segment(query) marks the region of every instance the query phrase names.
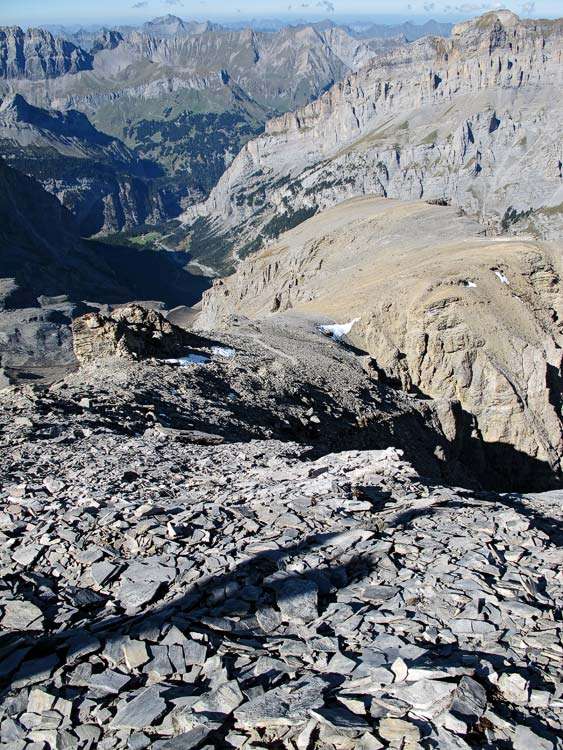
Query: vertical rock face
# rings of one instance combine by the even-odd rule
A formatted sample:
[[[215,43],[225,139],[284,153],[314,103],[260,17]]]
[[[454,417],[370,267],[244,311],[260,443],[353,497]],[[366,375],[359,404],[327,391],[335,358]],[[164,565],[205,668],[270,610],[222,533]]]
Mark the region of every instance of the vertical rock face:
[[[154,223],[167,220],[169,207],[175,205],[172,198],[166,206],[166,193],[171,192],[164,184],[156,185],[150,177],[161,170],[153,163],[141,161],[123,142],[96,129],[84,114],[73,110],[63,112],[39,108],[29,104],[22,95],[16,94],[0,103],[0,149],[13,167],[36,179],[73,214],[83,235],[129,229],[145,222]]]
[[[279,243],[241,264],[236,274],[215,284],[204,296],[201,325],[215,327],[232,312],[258,317],[289,309],[317,316],[328,316],[338,323],[353,321],[349,338],[373,357],[382,376],[402,388],[460,405],[467,451],[502,484],[514,479],[525,485],[544,475],[561,478],[563,447],[561,403],[562,345],[561,244],[514,239],[493,240],[483,237],[481,226],[446,207],[363,197],[332,208],[279,237]]]
[[[274,237],[272,219],[291,218],[297,211],[323,209],[350,197],[371,194],[402,199],[422,198],[450,202],[502,230],[516,223],[539,236],[557,237],[561,224],[562,181],[561,97],[563,21],[522,21],[509,12],[489,14],[456,27],[451,40],[427,38],[395,50],[337,84],[313,103],[268,122],[265,134],[249,142],[223,176],[205,204],[192,209],[187,218],[209,216],[217,233],[238,227],[233,249],[247,251],[258,236],[263,240]],[[266,200],[258,203],[254,196],[266,193]]]
[[[20,27],[1,27],[0,32],[0,78],[7,79],[25,78],[31,80],[40,80],[57,77],[69,73],[74,73],[92,68],[92,56],[88,53],[66,40],[54,37],[47,30],[31,28],[24,32]]]

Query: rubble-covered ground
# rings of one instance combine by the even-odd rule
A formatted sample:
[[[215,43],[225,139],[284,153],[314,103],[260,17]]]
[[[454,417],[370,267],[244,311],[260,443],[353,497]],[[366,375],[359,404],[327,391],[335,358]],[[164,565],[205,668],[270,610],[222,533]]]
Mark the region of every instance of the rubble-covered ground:
[[[235,349],[200,366],[110,361],[82,368],[54,386],[17,386],[0,391],[0,568],[0,747],[21,750],[92,748],[167,749],[211,748],[338,749],[492,748],[526,750],[561,748],[563,693],[561,490],[538,494],[500,494],[445,485],[432,459],[442,437],[432,414],[419,403],[376,384],[350,361],[355,355],[318,336],[284,354],[274,339],[248,331],[212,344]],[[401,447],[343,450],[360,433],[373,441],[379,424],[382,444],[396,438]],[[406,459],[424,453],[430,476]],[[306,372],[300,350],[307,353],[314,372]],[[367,420],[360,419],[368,401],[372,410]]]

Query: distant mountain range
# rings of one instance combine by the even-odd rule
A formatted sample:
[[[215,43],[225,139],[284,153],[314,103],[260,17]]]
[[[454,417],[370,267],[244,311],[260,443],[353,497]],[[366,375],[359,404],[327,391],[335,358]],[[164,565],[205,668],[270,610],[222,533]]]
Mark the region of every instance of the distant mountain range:
[[[128,231],[141,224],[158,224],[178,215],[192,204],[204,199],[244,144],[263,130],[266,120],[314,100],[336,82],[388,50],[407,44],[405,35],[368,38],[364,28],[362,40],[329,22],[310,26],[285,27],[275,32],[227,29],[211,23],[186,22],[176,16],[169,15],[149,21],[136,30],[130,27],[68,30],[57,26],[55,36],[47,29],[0,28],[0,149],[11,165],[36,178],[74,214],[84,235]]]
[[[315,213],[347,199],[370,194],[406,200],[423,199],[457,206],[495,232],[524,232],[537,237],[557,240],[563,227],[561,125],[563,114],[560,95],[563,21],[522,20],[508,11],[498,11],[455,26],[451,39],[427,37],[393,49],[338,83],[316,101],[268,122],[265,133],[247,144],[216,185],[206,203],[189,209],[186,218],[191,227],[190,253],[205,253],[209,264],[209,248],[221,248],[224,257],[213,257],[222,271]],[[230,245],[232,255],[226,259],[224,253]]]
[[[410,21],[394,24],[384,24],[368,21],[337,22],[327,19],[321,21],[299,22],[270,18],[254,18],[219,23],[207,20],[185,20],[176,15],[167,14],[137,25],[127,25],[105,26],[90,25],[86,27],[77,26],[47,25],[42,27],[56,36],[62,37],[87,49],[97,37],[109,31],[114,31],[125,36],[135,31],[162,38],[203,33],[207,31],[234,31],[249,29],[259,32],[274,33],[289,27],[298,28],[308,26],[322,30],[330,28],[341,28],[355,38],[367,39],[395,37],[404,34],[408,40],[412,41],[426,35],[434,35],[449,36],[453,23],[430,20],[418,25]]]

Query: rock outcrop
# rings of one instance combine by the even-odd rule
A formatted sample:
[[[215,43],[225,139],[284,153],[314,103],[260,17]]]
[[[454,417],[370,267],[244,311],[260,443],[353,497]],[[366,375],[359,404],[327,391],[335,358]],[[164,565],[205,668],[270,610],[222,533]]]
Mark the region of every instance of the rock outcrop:
[[[79,362],[83,364],[110,357],[127,358],[132,359],[178,355],[195,342],[197,338],[171,323],[156,310],[143,307],[139,305],[128,305],[118,308],[108,315],[100,313],[89,313],[74,320],[72,324],[73,344],[75,354]]]
[[[41,81],[92,69],[92,56],[79,47],[66,40],[56,37],[44,29],[28,27],[27,32],[16,26],[14,27],[0,27],[0,79],[27,79],[33,81]]]
[[[349,201],[316,216],[280,237],[279,243],[241,264],[236,274],[218,282],[204,296],[200,325],[215,327],[234,313],[258,318],[289,309],[342,323],[353,321],[348,339],[372,355],[380,372],[397,386],[460,405],[458,432],[465,431],[468,451],[474,451],[475,466],[496,479],[498,486],[533,483],[541,476],[560,480],[563,445],[561,402],[562,346],[561,244],[511,238],[488,239],[479,225],[452,209],[418,202],[404,203],[372,197]]]
[[[190,209],[185,220],[204,217],[213,231],[231,245],[234,261],[276,236],[280,229],[293,227],[303,216],[355,196],[370,194],[402,199],[430,199],[459,206],[496,231],[508,231],[515,226],[536,236],[557,238],[561,231],[563,212],[561,99],[558,95],[562,79],[563,21],[521,21],[511,12],[490,13],[455,28],[451,39],[425,38],[383,56],[331,88],[325,95],[303,108],[270,121],[263,136],[249,142],[227,170],[205,204]]]

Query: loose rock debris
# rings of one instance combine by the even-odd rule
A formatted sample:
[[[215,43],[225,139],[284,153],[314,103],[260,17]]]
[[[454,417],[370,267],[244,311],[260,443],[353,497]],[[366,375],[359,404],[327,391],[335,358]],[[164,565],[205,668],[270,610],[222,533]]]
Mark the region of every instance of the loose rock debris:
[[[524,496],[491,495],[432,485],[420,478],[398,450],[341,452],[306,462],[302,446],[267,439],[216,446],[157,440],[150,430],[147,435],[96,434],[56,443],[41,440],[12,446],[2,459],[5,483],[1,497],[1,673],[3,686],[0,731],[5,748],[254,748],[549,748],[561,747],[561,540],[553,523],[560,510],[561,492]]]

